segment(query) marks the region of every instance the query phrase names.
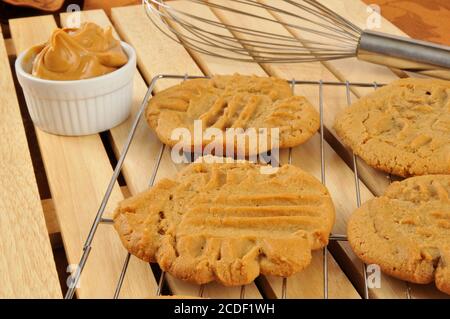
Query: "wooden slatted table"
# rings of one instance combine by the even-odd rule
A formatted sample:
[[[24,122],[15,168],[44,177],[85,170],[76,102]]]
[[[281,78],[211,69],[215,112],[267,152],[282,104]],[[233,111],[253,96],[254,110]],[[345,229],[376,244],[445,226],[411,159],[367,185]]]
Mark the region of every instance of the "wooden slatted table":
[[[61,233],[68,264],[78,264],[86,237],[112,174],[114,161],[120,156],[135,115],[153,76],[160,74],[205,75],[234,73],[278,76],[287,79],[387,83],[407,74],[351,59],[329,62],[288,65],[276,64],[260,65],[226,61],[187,50],[161,34],[149,20],[141,6],[112,8],[111,19],[101,10],[81,12],[82,21],[91,21],[103,26],[113,26],[117,36],[131,44],[137,50],[138,66],[134,81],[134,95],[132,115],[128,121],[106,133],[82,137],[63,137],[51,135],[36,129],[36,134],[51,194],[44,207],[51,206],[58,221],[51,231]],[[5,120],[0,123],[0,131],[7,141],[0,146],[0,193],[0,230],[2,235],[0,265],[0,279],[7,285],[0,287],[0,297],[45,297],[60,298],[67,278],[58,278],[45,223],[43,207],[39,198],[8,60],[4,41],[0,40],[0,87],[5,94],[0,104]],[[326,182],[337,208],[337,217],[334,233],[344,234],[347,220],[356,207],[351,156],[341,143],[331,127],[336,114],[346,106],[347,95],[343,87],[326,87],[324,91],[324,123],[328,133],[325,145]],[[127,254],[112,226],[101,224],[95,236],[91,253],[82,275],[77,294],[79,298],[112,298]],[[162,147],[154,133],[141,121],[122,169],[125,186],[115,185],[106,209],[108,217],[118,201],[146,189]],[[362,290],[362,266],[345,243],[334,243],[328,256],[329,298],[359,298]],[[53,16],[43,16],[9,21],[15,54],[46,40],[57,25]],[[156,295],[158,275],[145,263],[131,256],[119,298],[150,298]],[[313,254],[313,263],[305,270],[287,280],[287,298],[323,298],[323,254],[319,251]],[[372,298],[407,298],[407,292],[414,298],[446,298],[431,285],[423,286],[411,285],[383,275],[381,288],[369,290]],[[292,150],[292,163],[320,178],[320,139],[318,135],[305,144]],[[389,182],[385,175],[359,161],[358,166],[361,177],[361,195],[363,201],[382,193]],[[366,6],[360,1],[321,0],[329,7],[359,26],[364,26],[367,16]],[[245,298],[281,297],[282,279],[273,277],[259,277],[258,285],[250,284],[245,289]],[[182,1],[174,0],[172,6],[196,11],[212,20],[235,23],[235,17],[224,15],[207,8]],[[203,296],[214,298],[240,298],[241,287],[225,288],[217,284],[204,285]],[[171,292],[178,295],[198,296],[199,286],[182,282],[168,275],[166,279]],[[170,158],[170,149],[165,148],[156,178],[171,177],[183,166],[174,164]],[[296,93],[305,96],[318,107],[318,93],[317,86],[296,86]],[[384,19],[381,31],[403,35],[401,31]],[[352,87],[351,99],[355,100],[372,90]],[[173,84],[176,80],[162,80],[157,82],[155,93]],[[281,27],[271,31],[286,35],[289,31],[302,41],[302,35]],[[67,25],[68,15],[63,13],[60,18],[61,27]],[[254,21],[250,19],[240,22],[242,26],[251,27]],[[281,153],[282,161],[287,162],[287,150]],[[267,12],[259,11],[260,15],[271,15]],[[20,88],[16,86],[17,94],[21,95]],[[260,22],[259,28],[264,28],[265,24]]]

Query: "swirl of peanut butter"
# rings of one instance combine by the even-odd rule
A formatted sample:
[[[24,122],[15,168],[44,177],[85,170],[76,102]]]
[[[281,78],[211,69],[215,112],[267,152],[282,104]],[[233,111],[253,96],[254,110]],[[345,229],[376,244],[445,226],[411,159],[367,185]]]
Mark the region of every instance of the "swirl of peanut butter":
[[[36,48],[35,51],[39,51],[34,59],[32,73],[35,76],[43,79],[54,80],[76,80],[92,78],[112,72],[116,70],[127,63],[128,58],[121,46],[119,41],[114,38],[111,27],[105,30],[93,23],[86,23],[79,29],[58,29],[54,31],[49,41],[44,45]]]

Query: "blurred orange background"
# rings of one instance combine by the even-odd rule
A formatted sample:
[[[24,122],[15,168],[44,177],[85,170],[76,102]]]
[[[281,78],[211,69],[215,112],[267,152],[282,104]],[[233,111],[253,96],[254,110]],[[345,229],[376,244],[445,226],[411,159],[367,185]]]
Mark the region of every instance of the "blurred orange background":
[[[376,4],[380,6],[382,16],[386,18],[410,36],[415,38],[443,44],[450,45],[450,0],[363,0],[367,4]]]
[[[91,0],[85,0],[85,6],[84,4],[85,9],[89,10],[90,9],[102,8],[109,12],[112,7],[122,6],[126,5],[137,4],[141,4],[143,0]]]

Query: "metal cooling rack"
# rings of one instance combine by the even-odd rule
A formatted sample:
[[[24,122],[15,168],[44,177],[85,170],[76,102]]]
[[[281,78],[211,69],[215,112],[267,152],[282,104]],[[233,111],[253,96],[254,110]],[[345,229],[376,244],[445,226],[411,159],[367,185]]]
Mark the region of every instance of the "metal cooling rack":
[[[83,253],[76,271],[72,274],[68,290],[65,296],[66,300],[73,298],[79,280],[92,248],[92,243],[99,224],[112,224],[113,220],[103,217],[111,193],[121,171],[125,159],[134,137],[137,128],[143,117],[143,113],[152,95],[156,82],[162,79],[177,79],[182,80],[204,78],[209,78],[205,76],[173,75],[158,75],[153,78],[149,86],[145,96],[136,115],[128,136],[102,201],[83,247]],[[324,125],[323,121],[324,87],[329,86],[338,86],[342,87],[346,90],[347,104],[351,105],[351,87],[363,87],[376,89],[382,85],[375,82],[371,83],[341,82],[313,81],[302,81],[293,79],[288,81],[291,86],[293,93],[297,85],[312,85],[318,87],[319,95],[320,129],[320,148],[321,180],[322,184],[326,185],[326,176],[324,150]],[[323,247],[323,294],[325,299],[328,299],[328,252],[327,247]],[[357,165],[358,160],[357,156],[353,153],[353,167],[356,201],[357,207],[361,206],[361,198],[359,180],[359,175]],[[127,270],[131,255],[129,252],[124,261],[121,273],[119,277],[113,297],[118,298]],[[153,169],[149,182],[149,187],[153,186],[161,161],[165,149],[165,145],[161,143],[156,163]],[[363,296],[365,299],[369,299],[369,295],[366,269],[366,265],[363,264],[364,287]],[[165,281],[165,272],[162,271],[158,281],[158,285],[156,295],[160,297]],[[347,241],[347,236],[343,234],[330,234],[329,241]],[[283,299],[287,297],[287,278],[283,278],[281,296]],[[245,298],[245,286],[241,286],[240,297],[241,299]],[[200,285],[198,295],[202,298],[204,290],[204,285]],[[289,164],[292,160],[292,149],[289,149]],[[406,296],[410,299],[410,289],[408,285]]]

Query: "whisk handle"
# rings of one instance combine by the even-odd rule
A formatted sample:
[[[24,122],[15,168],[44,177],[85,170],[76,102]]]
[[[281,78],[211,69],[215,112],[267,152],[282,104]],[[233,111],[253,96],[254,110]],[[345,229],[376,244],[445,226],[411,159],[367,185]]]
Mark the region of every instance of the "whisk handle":
[[[427,42],[370,31],[364,31],[361,35],[357,50],[357,57],[361,60],[384,65],[406,71],[418,72],[427,75],[440,77],[450,80],[450,47],[446,46],[438,45]]]

